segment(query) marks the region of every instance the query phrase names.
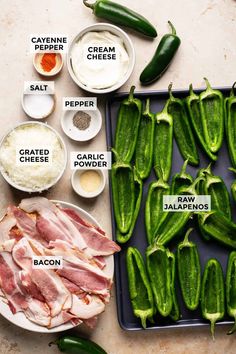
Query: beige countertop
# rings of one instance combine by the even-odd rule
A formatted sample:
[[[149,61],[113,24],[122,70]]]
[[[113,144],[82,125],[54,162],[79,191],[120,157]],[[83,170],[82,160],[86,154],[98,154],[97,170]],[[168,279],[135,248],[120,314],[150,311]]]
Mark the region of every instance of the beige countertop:
[[[236,2],[232,0],[200,0],[196,1],[182,0],[175,1],[169,0],[138,0],[134,2],[126,0],[118,0],[122,4],[132,7],[147,17],[158,28],[159,38],[153,42],[130,32],[136,51],[136,62],[134,71],[129,81],[122,87],[121,91],[127,91],[132,83],[139,89],[139,74],[152,55],[161,36],[168,31],[167,21],[172,20],[182,40],[182,44],[171,66],[164,76],[148,89],[166,89],[171,80],[174,84],[174,88],[187,88],[191,81],[196,88],[204,86],[203,77],[207,76],[213,86],[230,86],[235,80],[236,51],[235,47],[236,29],[235,22]],[[1,125],[0,138],[12,125],[27,120],[20,103],[24,81],[39,79],[32,65],[32,56],[29,52],[29,34],[52,33],[67,34],[71,40],[83,27],[97,22],[90,10],[84,7],[81,0],[1,0],[0,25],[0,64],[1,70],[0,91],[1,101],[0,108]],[[179,330],[125,332],[118,326],[115,299],[113,295],[111,301],[106,310],[100,317],[97,328],[91,331],[79,326],[74,332],[87,334],[107,350],[108,354],[128,354],[132,353],[149,354],[153,353],[168,354],[207,354],[231,354],[235,353],[235,336],[226,336],[227,327],[217,327],[215,343],[211,339],[208,328],[187,328]],[[0,316],[0,354],[58,353],[57,349],[47,347],[48,342],[55,338],[55,335],[42,335],[28,332],[12,325]],[[70,201],[84,208],[96,218],[107,232],[111,233],[108,187],[100,198],[95,201],[85,202],[73,193],[70,183],[71,172],[68,167],[61,181],[46,194],[49,198]],[[56,111],[46,120],[61,133],[60,122],[62,111],[61,97],[86,95],[72,82],[65,65],[62,72],[55,81],[57,100]],[[87,144],[74,143],[64,136],[69,150],[101,150],[106,148],[104,120],[103,127],[97,138]],[[0,214],[10,202],[19,200],[23,195],[14,192],[0,177]],[[99,106],[104,114],[105,99],[98,98]]]

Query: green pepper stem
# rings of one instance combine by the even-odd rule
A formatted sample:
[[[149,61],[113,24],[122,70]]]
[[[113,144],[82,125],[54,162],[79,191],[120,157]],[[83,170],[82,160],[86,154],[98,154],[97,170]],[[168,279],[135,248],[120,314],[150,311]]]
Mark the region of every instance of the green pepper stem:
[[[190,95],[193,95],[194,94],[193,89],[193,87],[192,82],[189,86],[189,91]]]
[[[234,319],[235,319],[235,321],[233,327],[226,333],[229,335],[233,334],[236,330],[236,315]]]
[[[150,98],[147,98],[146,100],[146,104],[145,109],[143,113],[144,115],[148,115],[150,112]]]
[[[166,103],[162,111],[162,113],[168,113],[168,101],[166,101]]]
[[[130,90],[128,99],[131,100],[135,99],[134,98],[134,94],[135,86],[133,85]]]
[[[211,320],[211,324],[210,327],[213,341],[215,341],[215,320]]]
[[[88,1],[89,0],[83,0],[84,5],[89,8],[94,9],[95,3],[90,4]]]
[[[170,22],[172,21],[168,21],[169,26],[171,27],[172,35],[176,35],[176,30],[172,23]]]
[[[205,83],[206,81],[207,90],[211,90],[212,89],[208,79],[205,77],[204,76]]]
[[[173,98],[172,89],[173,83],[171,82],[168,87],[168,90],[170,98]]]
[[[209,163],[209,164],[205,170],[204,169],[204,173],[209,174],[207,175],[212,175],[211,167],[212,163]]]
[[[186,159],[183,164],[180,174],[181,176],[186,174],[186,171],[189,159]]]
[[[232,86],[230,94],[230,96],[234,96],[235,95],[234,92],[235,87],[236,83],[236,81],[235,81]]]
[[[193,228],[189,228],[186,233],[184,239],[183,243],[185,244],[189,243],[189,238],[188,240],[190,233],[195,229]]]

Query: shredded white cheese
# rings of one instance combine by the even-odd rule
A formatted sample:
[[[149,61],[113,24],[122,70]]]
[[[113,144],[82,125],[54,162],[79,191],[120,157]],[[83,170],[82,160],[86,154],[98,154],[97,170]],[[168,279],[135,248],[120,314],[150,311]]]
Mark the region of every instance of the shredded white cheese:
[[[65,160],[65,153],[63,145],[56,134],[49,128],[43,125],[35,124],[25,124],[27,125],[22,125],[14,129],[4,140],[0,148],[0,162],[1,168],[9,177],[14,183],[20,187],[30,189],[33,191],[43,189],[53,183],[59,176],[64,168]],[[16,160],[18,146],[29,148],[41,147],[43,148],[47,147],[51,149],[52,153],[52,162],[49,164],[21,165],[17,165]]]

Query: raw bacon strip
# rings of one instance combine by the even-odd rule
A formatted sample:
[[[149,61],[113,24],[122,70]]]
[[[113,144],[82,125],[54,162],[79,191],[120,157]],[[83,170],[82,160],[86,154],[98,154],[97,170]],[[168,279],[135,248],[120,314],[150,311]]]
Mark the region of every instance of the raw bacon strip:
[[[12,230],[11,236],[16,238],[18,240],[23,237],[28,237],[26,238],[31,239],[36,240],[45,245],[46,245],[46,243],[42,237],[40,235],[37,230],[36,225],[36,216],[34,219],[22,210],[14,206],[9,206],[8,209],[8,215],[12,216],[16,220],[16,224],[18,228],[17,233],[16,230]]]
[[[68,218],[64,218],[64,216],[60,219],[58,214],[60,211],[54,204],[47,199],[42,197],[35,197],[33,198],[23,199],[20,204],[20,208],[29,213],[36,212],[40,215],[37,219],[37,229],[44,239],[48,242],[51,240],[53,241],[57,239],[65,240],[66,241],[77,246],[78,248],[82,250],[86,248],[86,244],[74,225]]]
[[[92,256],[105,256],[110,255],[116,252],[120,251],[120,247],[113,241],[99,232],[93,226],[89,227],[85,226],[84,223],[80,223],[78,217],[76,221],[74,217],[73,220],[70,215],[69,217],[70,219],[74,224],[83,238],[87,246],[91,251]],[[63,211],[62,213],[68,213],[67,211]]]
[[[10,253],[2,252],[0,255],[0,282],[1,288],[4,294],[8,301],[11,310],[14,315],[17,312],[23,311],[28,319],[40,325],[48,326],[50,322],[50,312],[46,304],[36,299],[32,298],[30,294],[26,295],[28,294],[24,291],[24,286],[20,282],[19,273],[20,269],[14,262]]]
[[[14,247],[12,253],[13,258],[15,261],[21,268],[29,273],[33,283],[35,284],[45,299],[46,302],[50,308],[52,317],[54,317],[60,313],[66,303],[67,308],[71,308],[71,303],[72,302],[68,303],[68,298],[71,298],[71,295],[64,285],[60,278],[53,270],[45,269],[32,269],[32,259],[35,254],[28,241],[26,238],[22,238]]]
[[[16,222],[15,218],[9,215],[6,215],[0,223],[0,242],[2,243],[10,239],[9,235],[10,231],[16,224]]]
[[[63,283],[66,287],[72,294],[81,295],[85,296],[86,294],[81,288],[67,279],[63,277],[60,277],[63,282]]]
[[[64,265],[62,269],[57,269],[57,274],[66,278],[78,286],[86,292],[96,294],[100,294],[104,296],[108,294],[109,290],[111,287],[111,280],[104,275],[105,274],[100,274],[92,269],[90,265],[81,263],[81,264],[76,263],[71,263],[64,259]]]
[[[33,282],[31,278],[29,273],[26,271],[23,270],[19,271],[19,277],[23,286],[24,286],[25,291],[34,298],[40,301],[45,302],[45,300],[41,293],[37,287]]]
[[[85,298],[81,299],[75,295],[72,295],[72,306],[69,312],[75,315],[79,318],[84,320],[85,319],[89,319],[103,312],[105,308],[105,305],[98,296],[91,296],[87,295]]]
[[[74,209],[64,208],[59,208],[63,211],[72,219],[86,227],[91,228],[93,228],[102,235],[105,236],[105,231],[104,231],[98,227],[89,223],[80,217],[80,216],[77,211],[73,210]]]
[[[13,261],[11,254],[6,252],[0,252],[0,282],[1,288],[5,295],[8,301],[11,310],[13,314],[19,311],[23,311],[27,309],[28,305],[27,300],[23,291],[19,286],[19,277],[18,275],[20,270],[17,266]]]
[[[14,239],[10,239],[8,240],[7,240],[0,244],[0,252],[10,252],[8,253],[12,252],[12,250],[16,242],[16,240]]]
[[[69,313],[66,311],[61,311],[58,315],[52,318],[50,324],[49,323],[48,328],[51,328],[59,326],[65,323],[66,323],[76,317],[74,315]]]

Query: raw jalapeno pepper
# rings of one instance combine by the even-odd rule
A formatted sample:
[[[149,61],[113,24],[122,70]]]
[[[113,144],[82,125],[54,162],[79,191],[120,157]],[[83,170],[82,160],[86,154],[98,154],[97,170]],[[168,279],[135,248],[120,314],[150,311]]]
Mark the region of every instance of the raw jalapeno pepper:
[[[228,260],[226,276],[226,300],[227,312],[230,317],[233,317],[235,322],[233,326],[229,331],[228,334],[233,334],[236,330],[236,251],[232,251],[229,256]]]
[[[169,185],[160,178],[159,180],[154,182],[150,183],[145,207],[145,222],[147,238],[149,244],[153,243],[154,236],[158,229],[162,221],[166,217],[167,213],[163,211],[163,195],[170,193],[170,189]]]
[[[185,160],[180,173],[177,173],[173,176],[171,186],[171,194],[173,195],[177,195],[179,194],[181,189],[189,187],[193,182],[193,177],[189,174],[186,171],[187,166],[188,162],[188,158],[187,160]]]
[[[94,14],[98,17],[105,19],[119,25],[128,27],[136,31],[145,35],[153,38],[157,36],[156,30],[152,24],[145,18],[139,14],[135,12],[130,9],[119,4],[108,0],[97,0],[95,3],[91,4],[87,0],[83,0],[84,5],[92,9]]]
[[[190,228],[186,233],[183,241],[178,244],[177,251],[177,259],[178,271],[180,286],[184,302],[186,306],[189,310],[194,310],[198,307],[200,295],[201,279],[201,273],[200,260],[198,250],[196,244],[192,242],[188,239],[190,232],[194,229]]]
[[[158,244],[165,245],[170,242],[173,238],[179,234],[182,230],[191,216],[192,216],[192,212],[190,211],[186,211],[180,212],[168,211],[167,215],[155,233],[155,237],[154,241],[158,243]],[[197,195],[197,192],[195,187],[199,180],[199,178],[194,181],[190,187],[188,187],[181,189],[182,194],[185,195]]]
[[[204,194],[206,195],[210,195],[211,197],[211,209],[213,210],[217,210],[223,213],[227,218],[231,219],[231,210],[230,199],[228,191],[226,186],[223,180],[220,176],[216,176],[211,173],[210,166],[209,165],[208,171],[205,175],[204,186]]]
[[[141,204],[143,188],[143,183],[138,174],[134,166],[134,178],[135,198],[135,205],[134,212],[130,228],[126,234],[122,234],[117,228],[116,236],[116,240],[120,243],[124,243],[128,241],[131,237],[133,233],[134,228],[136,223],[140,208]]]
[[[189,89],[190,93],[189,95],[186,99],[186,104],[189,115],[192,125],[193,129],[201,147],[211,160],[216,161],[217,159],[217,155],[213,154],[208,147],[205,141],[203,126],[202,116],[200,110],[200,101],[199,97],[200,96],[195,93],[194,93],[192,84],[191,83]]]
[[[74,336],[70,336],[66,335],[53,342],[49,343],[49,346],[53,345],[51,344],[56,344],[61,352],[64,352],[70,354],[79,354],[77,353],[84,354],[107,354],[107,352],[94,342],[90,340]]]
[[[199,213],[199,221],[202,228],[204,232],[205,232],[212,238],[218,241],[223,244],[232,248],[236,248],[236,224],[229,220],[225,215],[218,211],[211,211],[209,212]]]
[[[117,157],[120,161],[125,162],[130,162],[133,156],[135,149],[138,133],[141,114],[142,108],[142,102],[138,99],[133,97],[135,87],[133,85],[130,90],[129,97],[123,100],[120,105],[118,116],[115,138],[115,146],[114,148],[117,153]]]
[[[236,179],[231,185],[231,193],[234,201],[236,202]],[[236,169],[232,168],[229,168],[229,170],[235,173],[236,173]]]
[[[150,101],[149,97],[146,101],[146,107],[141,116],[137,142],[136,144],[135,157],[135,165],[138,172],[141,178],[144,179],[148,177],[150,173],[152,167],[153,155],[153,150],[154,128],[154,115],[150,111]]]
[[[223,272],[220,263],[215,259],[209,259],[205,267],[202,281],[201,296],[201,302],[202,316],[211,322],[211,333],[214,340],[215,325],[216,321],[217,321],[223,318],[225,312],[224,291],[224,281]]]
[[[170,21],[167,21],[171,28],[172,33],[164,35],[161,40],[158,46],[154,55],[149,64],[145,67],[140,76],[140,80],[143,85],[147,85],[159,79],[168,67],[169,66],[181,43],[180,38],[176,35],[176,31],[174,27]]]
[[[116,223],[118,230],[123,234],[127,234],[132,224],[133,216],[134,212],[135,196],[135,190],[133,170],[130,164],[121,162],[117,162],[112,165],[111,176],[112,182],[113,204]]]
[[[167,251],[163,246],[157,244],[148,247],[146,252],[147,266],[149,277],[151,281],[151,285],[154,297],[154,300],[156,307],[161,315],[165,317],[169,315],[172,309],[173,301],[172,292],[171,269]]]
[[[212,153],[216,153],[220,148],[222,144],[223,140],[224,126],[224,103],[223,94],[218,90],[213,90],[210,85],[208,79],[204,78],[207,86],[206,90],[201,93],[199,97],[200,101],[200,109],[202,118],[203,126],[205,141],[209,149]]]
[[[157,178],[161,178],[160,173],[164,181],[168,181],[170,175],[172,163],[173,139],[173,121],[172,116],[168,114],[167,109],[167,103],[161,113],[156,114],[156,120],[154,138],[154,148],[153,150],[154,168]]]
[[[168,100],[168,113],[172,116],[173,120],[174,134],[179,150],[184,160],[188,159],[188,163],[194,166],[199,165],[199,159],[198,152],[196,147],[194,138],[187,113],[185,109],[184,101],[178,98],[175,98],[172,93],[172,82],[168,88],[170,96]]]
[[[173,253],[168,250],[167,251],[167,255],[170,263],[171,271],[171,284],[172,298],[173,302],[172,307],[170,314],[171,319],[174,321],[178,321],[180,318],[180,311],[178,302],[176,294],[175,283],[176,270],[175,257],[174,253]]]
[[[236,168],[236,138],[235,134],[236,124],[236,97],[234,93],[234,88],[236,84],[236,83],[234,83],[231,92],[230,97],[226,98],[225,101],[225,125],[228,148],[229,154],[231,161],[233,167]]]
[[[198,195],[205,195],[205,186],[206,175],[207,173],[211,173],[210,164],[207,168],[203,168],[198,171],[197,177],[202,177],[199,181],[197,185],[197,189]],[[198,219],[198,224],[199,230],[201,234],[206,241],[208,241],[210,240],[210,236],[205,232],[201,226],[200,220],[199,219],[199,215],[197,215]]]
[[[137,249],[133,247],[129,247],[127,251],[126,258],[127,271],[128,275],[129,291],[133,310],[135,316],[140,318],[143,328],[146,328],[146,320],[148,319],[152,321],[152,318],[155,313],[154,301],[151,287],[146,270],[145,264],[143,259],[140,253]]]

